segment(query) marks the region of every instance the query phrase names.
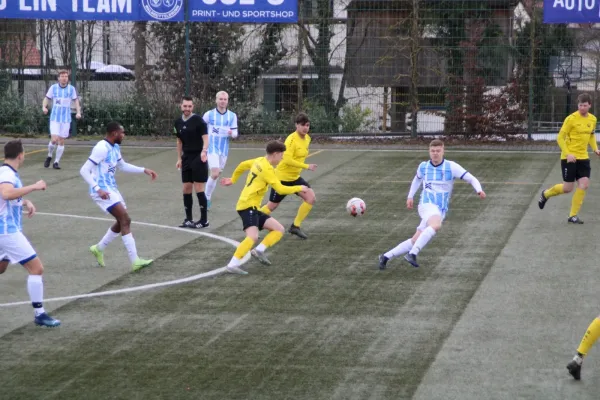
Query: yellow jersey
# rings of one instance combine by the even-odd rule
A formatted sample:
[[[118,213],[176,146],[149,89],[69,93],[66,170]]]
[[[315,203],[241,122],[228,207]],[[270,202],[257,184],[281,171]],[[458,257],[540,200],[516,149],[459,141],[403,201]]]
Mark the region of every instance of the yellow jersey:
[[[579,160],[589,159],[588,150],[588,143],[594,151],[598,150],[598,146],[596,140],[594,132],[596,128],[597,118],[589,112],[585,118],[577,111],[568,116],[564,121],[561,129],[558,135],[557,141],[561,149],[561,159],[566,159],[569,154],[574,155]]]
[[[286,149],[282,160],[276,169],[277,177],[282,181],[293,181],[299,178],[302,169],[308,169],[308,164],[304,163],[309,152],[309,147],[311,140],[310,136],[307,134],[303,137],[295,131],[288,136],[285,141]],[[280,191],[277,192],[284,195]]]
[[[259,208],[262,200],[269,186],[272,186],[278,193],[287,195],[296,193],[302,190],[301,185],[291,186],[284,186],[277,177],[274,168],[265,157],[256,158],[244,161],[237,166],[231,178],[233,183],[237,181],[244,171],[249,170],[245,185],[241,193],[236,206],[236,210],[244,210],[250,208]]]

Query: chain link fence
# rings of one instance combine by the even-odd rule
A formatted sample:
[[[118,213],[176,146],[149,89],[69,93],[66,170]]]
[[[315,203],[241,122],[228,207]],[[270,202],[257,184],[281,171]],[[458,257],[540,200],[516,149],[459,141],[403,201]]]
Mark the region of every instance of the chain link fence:
[[[40,108],[47,88],[56,81],[58,69],[68,69],[79,93],[84,117],[76,123],[77,135],[99,134],[109,120],[120,120],[131,135],[169,135],[181,96],[188,94],[196,98],[196,112],[201,113],[213,107],[216,92],[223,89],[230,94],[230,108],[239,115],[240,133],[281,135],[293,128],[293,115],[300,110],[310,113],[313,133],[353,135],[454,135],[463,138],[505,140],[529,138],[552,140],[565,116],[576,109],[577,94],[588,91],[594,98],[592,113],[597,113],[597,92],[600,81],[600,30],[595,25],[569,24],[542,24],[542,2],[503,0],[480,1],[378,0],[300,0],[298,24],[258,24],[125,22],[109,21],[0,20],[0,131],[16,134],[46,134],[49,125]]]

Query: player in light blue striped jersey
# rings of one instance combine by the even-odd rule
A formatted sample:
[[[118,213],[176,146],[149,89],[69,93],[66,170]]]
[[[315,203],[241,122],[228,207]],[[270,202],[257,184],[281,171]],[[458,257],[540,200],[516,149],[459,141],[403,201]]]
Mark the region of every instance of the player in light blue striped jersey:
[[[109,122],[106,127],[106,136],[94,146],[90,156],[80,170],[80,174],[88,184],[90,197],[103,211],[112,215],[116,221],[107,231],[101,241],[90,247],[90,251],[96,258],[99,265],[104,267],[104,251],[110,242],[120,235],[125,246],[134,272],[139,270],[151,264],[153,260],[147,260],[138,257],[135,240],[131,231],[131,219],[127,211],[125,202],[119,190],[114,176],[117,169],[127,173],[142,174],[149,175],[153,181],[158,175],[152,170],[127,163],[121,156],[120,145],[125,135],[123,126],[116,122]]]
[[[228,109],[228,93],[224,91],[219,91],[216,95],[216,101],[217,107],[206,112],[202,117],[208,126],[209,140],[208,155],[207,153],[210,176],[207,182],[205,192],[208,202],[208,208],[210,208],[212,194],[216,187],[218,177],[225,167],[228,155],[230,138],[236,138],[238,135],[238,126],[237,115]]]
[[[461,179],[471,184],[480,198],[485,199],[486,195],[477,179],[457,163],[444,159],[444,144],[441,140],[435,139],[430,144],[429,148],[430,160],[420,163],[410,188],[406,203],[408,209],[413,209],[413,197],[422,185],[422,191],[419,202],[418,211],[421,221],[413,237],[406,240],[387,252],[379,256],[379,269],[385,269],[390,259],[404,254],[405,260],[415,267],[419,266],[416,258],[419,253],[435,235],[440,228],[448,210],[455,179]]]
[[[27,282],[27,289],[35,314],[34,320],[35,324],[40,326],[55,327],[60,325],[60,321],[49,316],[45,311],[43,305],[43,293],[44,289],[42,276],[44,269],[43,264],[27,238],[22,232],[22,220],[23,206],[27,208],[29,219],[33,216],[36,210],[32,202],[23,197],[34,191],[46,189],[46,183],[42,180],[28,186],[23,186],[17,170],[22,166],[25,158],[24,148],[20,140],[14,140],[6,143],[4,147],[5,162],[0,168],[0,273],[4,272],[10,263],[19,263],[26,269],[29,274]]]
[[[51,139],[48,146],[48,155],[44,163],[44,167],[48,168],[52,160],[54,150],[56,149],[56,155],[53,166],[54,169],[60,169],[59,164],[64,151],[64,145],[65,139],[69,137],[71,122],[71,103],[74,102],[76,109],[76,118],[81,119],[81,108],[76,89],[68,83],[69,79],[69,72],[61,69],[58,73],[58,83],[53,84],[47,92],[43,102],[43,113],[48,115],[48,104],[51,99],[52,103],[52,110],[50,116],[50,131]]]

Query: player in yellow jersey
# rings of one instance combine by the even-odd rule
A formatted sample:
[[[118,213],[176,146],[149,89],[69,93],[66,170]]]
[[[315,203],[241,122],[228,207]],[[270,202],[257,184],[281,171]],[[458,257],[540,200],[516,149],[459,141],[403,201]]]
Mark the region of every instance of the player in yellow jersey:
[[[557,140],[561,150],[561,168],[564,182],[543,191],[538,202],[539,208],[543,209],[549,198],[571,192],[577,181],[577,187],[573,196],[568,222],[576,224],[583,224],[582,220],[577,216],[583,203],[586,191],[589,186],[589,181],[591,170],[588,149],[588,144],[596,154],[600,155],[594,132],[596,128],[597,118],[589,112],[591,105],[591,96],[585,92],[578,96],[578,110],[566,118],[558,135]]]
[[[297,194],[303,199],[303,203],[299,207],[296,217],[288,232],[304,239],[308,236],[302,231],[300,227],[303,221],[309,214],[316,200],[315,194],[308,183],[300,175],[302,169],[307,169],[313,171],[317,168],[317,164],[306,164],[305,161],[308,155],[311,139],[308,133],[310,126],[310,121],[308,117],[305,113],[300,113],[295,117],[296,131],[289,135],[285,140],[286,150],[281,161],[276,170],[277,176],[281,181],[284,186],[304,185],[310,189]],[[269,202],[260,209],[264,214],[269,214],[276,209],[281,201],[286,197],[287,193],[281,192],[272,187],[269,198]]]
[[[272,141],[267,144],[266,151],[266,156],[244,161],[238,165],[230,178],[221,178],[221,185],[229,186],[235,183],[245,170],[249,170],[245,185],[237,202],[236,209],[241,218],[246,236],[237,248],[231,260],[227,266],[227,271],[231,273],[248,274],[240,268],[242,258],[249,252],[258,240],[259,230],[266,229],[270,231],[263,240],[250,254],[256,258],[263,264],[270,265],[271,263],[264,253],[267,248],[271,247],[280,240],[284,232],[284,227],[275,219],[263,213],[259,209],[262,200],[269,186],[276,189],[281,194],[292,194],[307,191],[307,187],[303,185],[283,186],[275,174],[275,168],[280,162],[286,149],[285,145],[278,141]]]

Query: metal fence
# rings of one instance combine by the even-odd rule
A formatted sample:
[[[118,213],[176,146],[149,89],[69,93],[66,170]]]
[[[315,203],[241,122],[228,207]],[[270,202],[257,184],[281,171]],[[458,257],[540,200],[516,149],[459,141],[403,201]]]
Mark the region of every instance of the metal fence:
[[[109,120],[120,120],[132,135],[169,135],[181,95],[188,94],[196,98],[196,112],[201,113],[213,107],[216,92],[223,89],[230,94],[230,108],[238,114],[241,134],[283,134],[293,128],[292,117],[299,110],[310,113],[313,132],[335,134],[431,134],[458,135],[470,138],[532,138],[554,133],[564,117],[575,110],[577,94],[588,91],[594,98],[592,113],[597,111],[597,90],[600,83],[600,29],[593,25],[543,25],[541,2],[504,0],[479,1],[388,0],[300,0],[299,9],[300,23],[248,25],[237,24],[28,20],[0,20],[0,131],[14,133],[47,133],[48,120],[41,111],[41,103],[48,87],[55,82],[58,69],[68,69],[82,101],[83,117],[77,124],[77,135],[98,133]]]

